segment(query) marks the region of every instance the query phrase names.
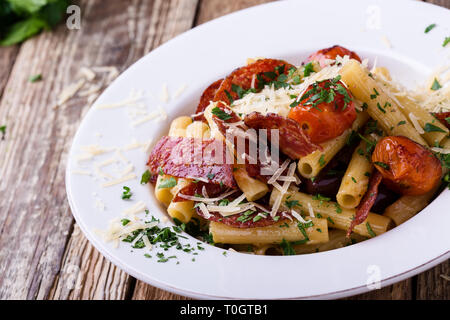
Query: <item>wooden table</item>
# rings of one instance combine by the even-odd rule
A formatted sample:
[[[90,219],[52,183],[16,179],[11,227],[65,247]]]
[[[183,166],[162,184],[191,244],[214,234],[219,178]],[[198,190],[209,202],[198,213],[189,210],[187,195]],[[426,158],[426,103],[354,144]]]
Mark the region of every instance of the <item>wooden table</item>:
[[[68,151],[82,116],[90,106],[85,99],[73,99],[62,109],[53,109],[57,94],[66,86],[72,82],[74,74],[83,66],[103,65],[115,66],[121,71],[155,48],[177,35],[207,21],[234,11],[270,1],[266,0],[118,0],[105,2],[101,0],[81,0],[77,3],[82,9],[81,30],[69,30],[62,24],[53,33],[46,32],[18,46],[0,49],[0,125],[7,125],[6,139],[0,142],[0,299],[181,299],[185,298],[153,287],[135,279],[108,262],[87,240],[74,222],[66,197],[64,177]],[[382,289],[354,297],[351,299],[450,299],[449,285],[450,265],[448,261],[413,278]],[[43,81],[32,83],[28,81],[29,75],[43,74]],[[450,0],[436,0],[430,1],[450,8]]]

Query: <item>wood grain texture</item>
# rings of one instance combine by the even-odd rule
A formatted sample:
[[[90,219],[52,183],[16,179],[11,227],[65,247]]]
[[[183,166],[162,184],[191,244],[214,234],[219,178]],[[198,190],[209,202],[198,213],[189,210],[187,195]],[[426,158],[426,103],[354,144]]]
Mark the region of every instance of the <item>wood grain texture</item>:
[[[2,96],[3,92],[3,90],[6,84],[18,53],[19,49],[19,45],[18,45],[10,47],[0,48],[0,71],[1,69],[0,78],[0,97]]]
[[[216,0],[201,0],[198,16],[196,20],[196,25],[198,25],[222,16],[233,12],[254,6],[275,1],[273,0],[236,0],[232,1]]]
[[[82,30],[68,31],[63,24],[52,33],[45,33],[26,42],[22,45],[9,48],[0,48],[0,125],[7,124],[7,139],[0,142],[0,248],[0,299],[188,299],[159,289],[136,280],[107,261],[87,240],[73,221],[66,198],[64,179],[66,157],[73,136],[83,115],[89,107],[84,99],[72,99],[64,109],[52,110],[58,92],[73,81],[73,77],[82,66],[115,66],[122,71],[145,54],[176,35],[197,25],[231,12],[270,1],[266,0],[117,0],[106,5],[103,0],[81,0],[77,2],[82,8]],[[349,299],[449,299],[450,264],[448,261],[415,277],[382,289],[369,292]],[[36,83],[28,83],[28,76],[42,72],[44,80]],[[450,8],[450,0],[428,1]]]
[[[130,277],[111,264],[90,245],[85,237],[81,234],[71,238],[66,251],[67,255],[61,268],[62,276],[58,278],[52,291],[51,299],[124,299],[131,296],[136,280]],[[139,58],[168,40],[192,27],[197,5],[197,0],[187,0],[166,1],[161,0],[152,2],[146,1],[136,1],[125,10],[126,2],[123,8],[117,8],[118,11],[127,11],[128,31],[129,51],[128,55],[133,58],[124,63],[120,61],[111,62],[122,70]],[[80,274],[87,277],[85,282],[81,277],[78,287],[67,290],[67,276],[63,275],[72,269],[76,270],[80,267]],[[77,248],[81,243],[85,248],[81,253]],[[151,291],[158,292],[156,288],[148,286]],[[94,288],[105,286],[103,291]]]
[[[379,289],[376,289],[366,293],[347,298],[349,300],[407,300],[412,299],[412,279],[408,279],[403,281],[402,281],[393,285]]]
[[[421,300],[450,300],[450,260],[447,261],[425,272],[418,275],[417,278],[416,299]]]
[[[73,99],[65,108],[53,110],[56,95],[72,81],[80,67],[98,65],[115,66],[122,70],[164,41],[192,27],[198,0],[154,0],[115,1],[113,5],[107,5],[101,0],[84,0],[79,2],[82,12],[81,30],[68,31],[63,24],[52,33],[45,33],[26,42],[21,46],[0,103],[0,123],[7,123],[7,139],[0,142],[0,191],[2,195],[0,202],[0,299],[54,299],[77,298],[89,299],[100,298],[124,298],[129,284],[134,280],[108,262],[92,248],[85,239],[70,233],[73,223],[65,193],[64,177],[67,152],[82,115],[89,107],[83,99]],[[77,267],[84,276],[81,284],[70,289],[70,282]],[[42,73],[44,81],[33,83],[27,82],[29,75]]]

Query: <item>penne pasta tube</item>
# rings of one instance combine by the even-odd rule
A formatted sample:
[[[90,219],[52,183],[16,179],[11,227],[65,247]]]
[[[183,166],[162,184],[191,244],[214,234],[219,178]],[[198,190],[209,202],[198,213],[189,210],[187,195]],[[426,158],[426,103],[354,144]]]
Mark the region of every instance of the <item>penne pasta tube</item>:
[[[248,201],[256,201],[264,196],[268,193],[269,189],[267,184],[259,180],[250,177],[244,167],[240,166],[235,168],[233,175],[238,185],[241,190],[245,195]]]
[[[404,115],[395,99],[388,95],[378,83],[368,75],[368,71],[362,67],[360,63],[355,60],[351,60],[344,65],[340,72],[343,81],[354,96],[359,100],[367,104],[367,111],[372,118],[378,121],[378,123],[388,135],[401,136],[407,137],[423,145],[428,145],[425,141]]]
[[[189,125],[192,124],[192,120],[190,117],[186,116],[182,116],[173,120],[170,126],[169,133],[168,135],[172,137],[182,137],[186,136],[186,130]]]
[[[339,190],[336,196],[337,202],[344,208],[353,209],[357,207],[367,190],[370,176],[373,170],[372,164],[365,154],[365,151],[367,147],[367,144],[363,139],[353,153],[351,160],[343,177],[341,183]]]
[[[448,136],[449,132],[446,126],[441,123],[440,121],[433,117],[433,115],[423,108],[416,104],[412,98],[405,94],[405,95],[400,94],[400,89],[390,83],[390,77],[386,68],[376,68],[374,72],[377,81],[385,88],[395,95],[396,99],[399,101],[403,108],[398,108],[405,116],[412,123],[414,127],[418,127],[420,133],[430,147],[434,147],[439,144]],[[437,127],[430,129],[430,125]]]
[[[329,235],[329,241],[324,243],[316,244],[292,245],[297,254],[305,254],[309,253],[322,252],[337,249],[352,244],[356,242],[360,242],[368,239],[367,238],[356,234],[353,234],[350,239],[346,237],[346,233],[342,230],[334,229],[330,229],[328,233]]]
[[[386,208],[383,214],[383,216],[391,218],[397,226],[403,223],[411,218],[427,206],[430,201],[433,197],[436,192],[436,188],[431,191],[423,195],[415,196],[402,196],[395,202]]]
[[[264,227],[248,228],[236,228],[217,222],[210,222],[210,232],[213,237],[213,241],[217,243],[238,244],[256,244],[260,245],[265,244],[278,244],[284,241],[292,242],[305,240],[305,237],[302,232],[298,227],[298,221],[281,221],[272,225]],[[311,244],[328,242],[328,234],[327,221],[324,219],[312,218],[306,220],[312,220],[314,225],[311,227],[305,229],[309,240],[307,243]]]
[[[190,137],[207,139],[207,135],[209,132],[209,126],[205,123],[201,121],[194,121],[186,127],[186,137]]]
[[[289,192],[282,197],[282,209],[288,210],[285,202],[289,196],[289,201],[298,201],[299,206],[294,208],[300,208],[305,214],[309,213],[309,204],[315,216],[319,218],[324,218],[328,220],[328,226],[346,231],[349,229],[352,220],[356,213],[356,209],[341,208],[336,202],[328,201],[300,192]],[[353,230],[354,233],[368,237],[381,234],[389,230],[393,225],[392,220],[388,217],[387,217],[370,212],[368,218],[361,224],[356,226]],[[273,204],[275,200],[280,194],[278,190],[273,190],[270,199],[270,204]]]
[[[362,127],[369,117],[366,112],[361,112],[357,114],[357,117],[353,124],[351,129],[346,130],[342,135],[331,140],[321,144],[323,150],[317,150],[310,154],[306,156],[301,158],[298,162],[298,170],[301,175],[306,178],[311,178],[317,176],[319,173],[326,165],[345,145],[348,139],[351,134],[352,130],[357,131],[361,127]]]

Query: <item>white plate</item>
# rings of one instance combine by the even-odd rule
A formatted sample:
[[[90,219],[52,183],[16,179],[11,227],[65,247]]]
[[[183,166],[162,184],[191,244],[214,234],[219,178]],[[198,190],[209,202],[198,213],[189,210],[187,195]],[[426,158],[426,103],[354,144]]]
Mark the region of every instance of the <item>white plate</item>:
[[[121,211],[140,200],[144,201],[152,214],[160,218],[165,214],[148,187],[139,185],[140,174],[145,171],[146,155],[140,150],[124,152],[136,168],[137,179],[109,188],[100,188],[100,182],[91,177],[73,174],[78,167],[76,159],[81,146],[97,143],[103,146],[126,146],[134,136],[138,141],[156,140],[168,130],[169,121],[177,116],[192,114],[203,89],[213,81],[244,64],[248,57],[263,57],[283,58],[292,63],[299,63],[312,52],[338,43],[357,52],[361,57],[373,59],[377,55],[379,65],[387,66],[397,79],[410,85],[425,79],[433,69],[444,63],[450,52],[450,47],[444,49],[441,45],[450,28],[450,10],[416,1],[354,1],[277,1],[235,13],[198,27],[168,42],[141,59],[120,76],[101,96],[95,104],[113,103],[126,98],[132,89],[144,90],[156,96],[160,94],[163,83],[167,83],[171,95],[185,82],[189,86],[180,97],[164,104],[149,95],[145,101],[151,109],[160,104],[169,114],[168,122],[150,122],[136,127],[132,126],[125,108],[98,110],[91,108],[82,123],[74,139],[68,160],[66,179],[68,198],[77,222],[87,237],[102,254],[129,274],[154,286],[180,294],[198,298],[288,299],[301,298],[338,298],[368,291],[366,284],[380,275],[382,287],[404,279],[434,266],[449,257],[450,193],[448,189],[422,212],[404,224],[376,238],[351,246],[327,252],[295,256],[257,256],[231,252],[224,256],[223,250],[209,245],[191,262],[193,256],[176,250],[168,251],[178,256],[179,265],[173,259],[166,263],[157,263],[155,259],[144,258],[142,250],[130,250],[129,244],[122,244],[116,250],[111,243],[104,243],[93,229],[106,229],[109,219],[120,216]],[[131,203],[120,199],[123,185],[130,186],[134,194]],[[107,206],[103,213],[94,207],[95,199],[101,199]],[[424,35],[424,28],[433,22],[439,25],[432,32]],[[387,46],[382,37],[387,37],[393,48]],[[111,156],[105,155],[97,158],[101,161]],[[198,241],[189,238],[193,245]]]

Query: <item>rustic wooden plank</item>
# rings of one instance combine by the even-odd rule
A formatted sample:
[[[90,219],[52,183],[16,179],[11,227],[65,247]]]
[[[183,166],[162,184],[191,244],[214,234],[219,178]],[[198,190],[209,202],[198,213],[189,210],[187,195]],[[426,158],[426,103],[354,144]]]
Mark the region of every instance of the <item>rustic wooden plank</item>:
[[[347,298],[347,300],[407,300],[412,299],[412,279],[409,279],[402,281],[393,285],[376,290],[373,290],[369,292],[351,297]]]
[[[6,84],[18,53],[19,49],[19,45],[15,45],[17,46],[5,47],[0,47],[0,71],[1,69],[0,78],[0,97],[2,96],[3,90]]]
[[[198,16],[196,20],[196,25],[198,25],[230,13],[243,9],[261,4],[268,3],[275,0],[235,0],[231,1],[215,0],[202,0],[201,3]]]
[[[418,275],[417,278],[416,299],[425,300],[450,300],[450,260],[447,261],[425,272]]]
[[[51,299],[62,299],[66,300],[83,299],[125,299],[128,293],[130,286],[134,280],[124,272],[114,266],[110,263],[90,244],[75,223],[74,229],[72,233],[63,258],[62,267],[57,276],[54,286],[46,298]]]
[[[424,0],[424,2],[426,2],[441,6],[445,7],[450,9],[450,1],[448,0]]]
[[[81,0],[80,4],[82,11],[82,30],[68,31],[63,24],[54,33],[45,33],[24,43],[21,47],[0,103],[0,123],[7,123],[7,139],[0,142],[0,190],[2,194],[0,204],[0,299],[69,298],[124,298],[131,278],[108,262],[91,247],[84,238],[75,233],[70,233],[73,223],[65,193],[64,175],[67,152],[82,115],[89,107],[84,99],[74,99],[64,108],[52,110],[57,94],[71,82],[81,66],[112,65],[122,70],[154,47],[179,33],[192,27],[195,15],[197,0],[145,0],[119,1],[107,6],[100,0]],[[83,274],[81,285],[69,289],[75,273]],[[42,72],[43,82],[28,83],[28,76]]]
[[[191,299],[180,295],[174,294],[167,291],[156,288],[146,284],[140,281],[137,281],[136,286],[132,298],[134,300],[188,300]]]

